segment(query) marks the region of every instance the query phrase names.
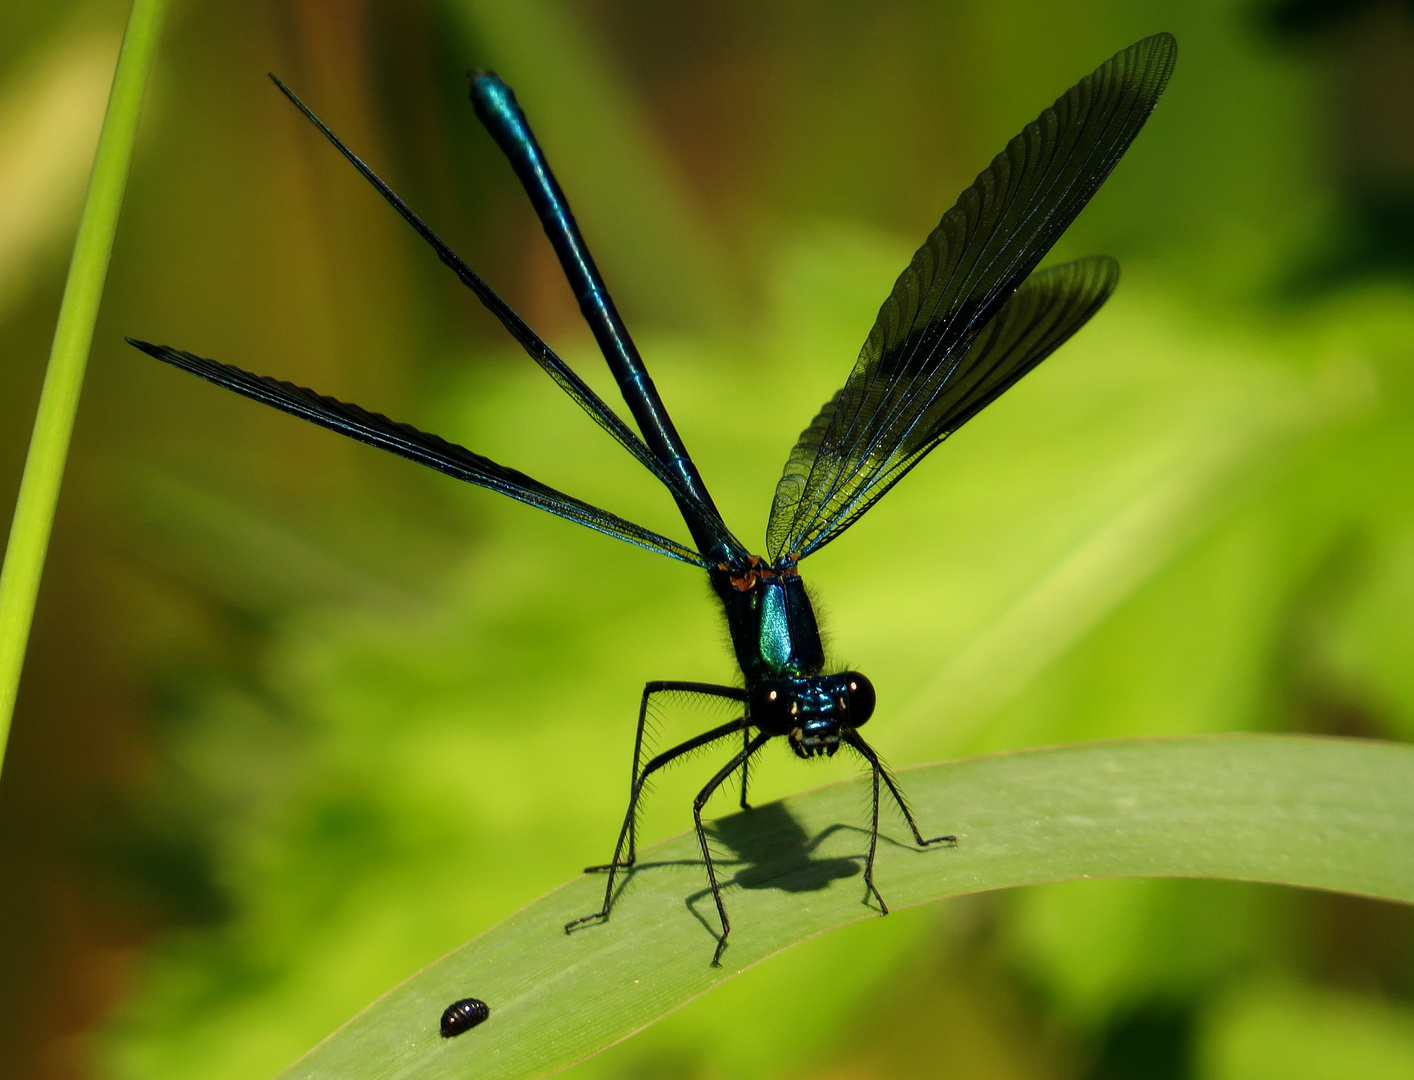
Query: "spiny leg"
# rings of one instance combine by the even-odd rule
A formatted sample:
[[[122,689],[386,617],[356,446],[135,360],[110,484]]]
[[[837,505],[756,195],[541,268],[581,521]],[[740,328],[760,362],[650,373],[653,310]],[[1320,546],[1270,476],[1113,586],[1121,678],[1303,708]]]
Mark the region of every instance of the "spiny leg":
[[[746,743],[745,747],[712,778],[694,800],[693,811],[696,831],[703,856],[710,887],[722,927],[722,931],[711,962],[712,966],[719,966],[719,960],[727,942],[730,926],[702,820],[702,811],[714,791],[740,767],[770,738],[769,734],[762,732]]]
[[[705,683],[682,681],[653,681],[645,685],[640,704],[632,763],[630,808],[627,859],[619,860],[617,847],[613,863],[585,867],[585,873],[607,871],[613,866],[628,867],[633,865],[636,857],[636,816],[632,812],[637,796],[640,763],[649,703],[652,696],[659,693],[678,692],[692,693],[738,701],[746,701],[746,694],[737,688]]]
[[[628,810],[617,841],[612,861],[606,865],[608,873],[604,903],[600,910],[567,923],[565,929],[567,933],[575,926],[595,919],[607,917],[611,908],[615,876],[618,868],[632,864],[619,859],[630,833],[638,801],[648,777],[677,758],[696,749],[706,746],[738,730],[746,721],[741,718],[708,731],[654,757],[638,777],[631,794]]]
[[[872,785],[872,804],[870,841],[864,874],[864,880],[868,891],[873,894],[879,905],[881,915],[887,915],[889,911],[887,905],[875,884],[873,875],[878,838],[880,795],[880,777],[881,771],[879,763],[875,760],[870,762]]]
[[[938,843],[947,843],[953,846],[957,846],[957,837],[951,834],[927,839],[923,837],[910,808],[907,802],[887,768],[882,762],[875,751],[854,731],[847,731],[842,734],[843,740],[861,754],[869,763],[883,781],[902,813],[913,835],[918,846],[923,847]]]
[[[739,806],[744,811],[751,809],[748,798],[749,767],[752,754],[746,752],[750,749],[751,735],[750,727],[743,727],[743,751],[746,755],[741,764],[741,780]]]

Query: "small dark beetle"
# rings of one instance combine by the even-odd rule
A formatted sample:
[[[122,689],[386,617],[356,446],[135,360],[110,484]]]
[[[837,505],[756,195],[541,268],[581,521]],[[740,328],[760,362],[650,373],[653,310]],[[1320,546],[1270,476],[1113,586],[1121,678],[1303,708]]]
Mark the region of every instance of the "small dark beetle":
[[[465,998],[454,1002],[446,1008],[441,1017],[440,1030],[442,1038],[451,1038],[467,1032],[487,1019],[489,1015],[489,1006],[482,1000],[475,998]]]

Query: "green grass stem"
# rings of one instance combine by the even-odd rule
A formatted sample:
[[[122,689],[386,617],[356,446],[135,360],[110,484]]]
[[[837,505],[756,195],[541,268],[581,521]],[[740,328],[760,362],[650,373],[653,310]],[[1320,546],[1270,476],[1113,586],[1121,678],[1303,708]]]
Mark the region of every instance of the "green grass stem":
[[[142,101],[156,51],[167,0],[134,0],[119,56],[66,283],[0,577],[0,765],[1,769],[24,663],[24,659],[82,385],[130,165]]]

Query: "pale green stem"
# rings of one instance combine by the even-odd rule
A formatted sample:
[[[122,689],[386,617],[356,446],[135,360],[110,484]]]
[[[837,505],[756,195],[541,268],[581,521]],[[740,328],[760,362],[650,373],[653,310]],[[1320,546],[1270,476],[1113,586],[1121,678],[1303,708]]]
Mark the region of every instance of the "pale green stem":
[[[134,0],[119,56],[62,301],[0,577],[0,768],[3,761],[43,568],[82,385],[132,155],[137,124],[168,0]]]

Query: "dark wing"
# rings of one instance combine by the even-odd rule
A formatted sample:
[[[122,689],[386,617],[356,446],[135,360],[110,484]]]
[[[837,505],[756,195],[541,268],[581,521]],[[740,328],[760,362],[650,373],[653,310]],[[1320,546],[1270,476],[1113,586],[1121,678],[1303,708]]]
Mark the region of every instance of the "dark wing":
[[[690,548],[555,489],[523,474],[439,437],[316,392],[185,352],[128,338],[129,343],[152,356],[230,390],[372,446],[383,449],[472,484],[492,490],[606,534],[705,569],[710,565]]]
[[[820,527],[807,532],[799,546],[782,547],[780,551],[808,554],[841,534],[935,447],[1004,392],[1078,331],[1108,299],[1118,282],[1119,264],[1107,256],[1095,256],[1052,267],[1032,275],[982,330],[954,366],[945,385],[887,458],[862,470],[858,482],[846,483],[819,515]],[[825,405],[794,448],[777,491],[773,520],[783,500],[795,506],[818,455],[822,437],[836,413],[842,392]]]
[[[744,560],[747,550],[731,533],[714,507],[706,504],[657,458],[643,441],[454,250],[439,237],[375,171],[356,154],[279,78],[271,74],[271,81],[429,245],[447,267],[451,269],[566,394],[669,489],[675,497],[692,508],[720,543]]]
[[[978,363],[972,346],[1103,182],[1144,124],[1166,84],[1176,56],[1173,36],[1160,33],[1123,50],[1075,85],[1009,143],[944,216],[896,282],[846,384],[801,436],[778,486],[767,531],[768,552],[774,561],[783,555],[805,556],[836,536],[910,467],[939,440],[921,439],[936,404],[967,362]],[[1005,389],[1005,384],[961,418],[967,418]],[[1067,337],[1084,321],[1083,317],[1064,332]],[[1094,265],[1080,277],[1099,272]]]

